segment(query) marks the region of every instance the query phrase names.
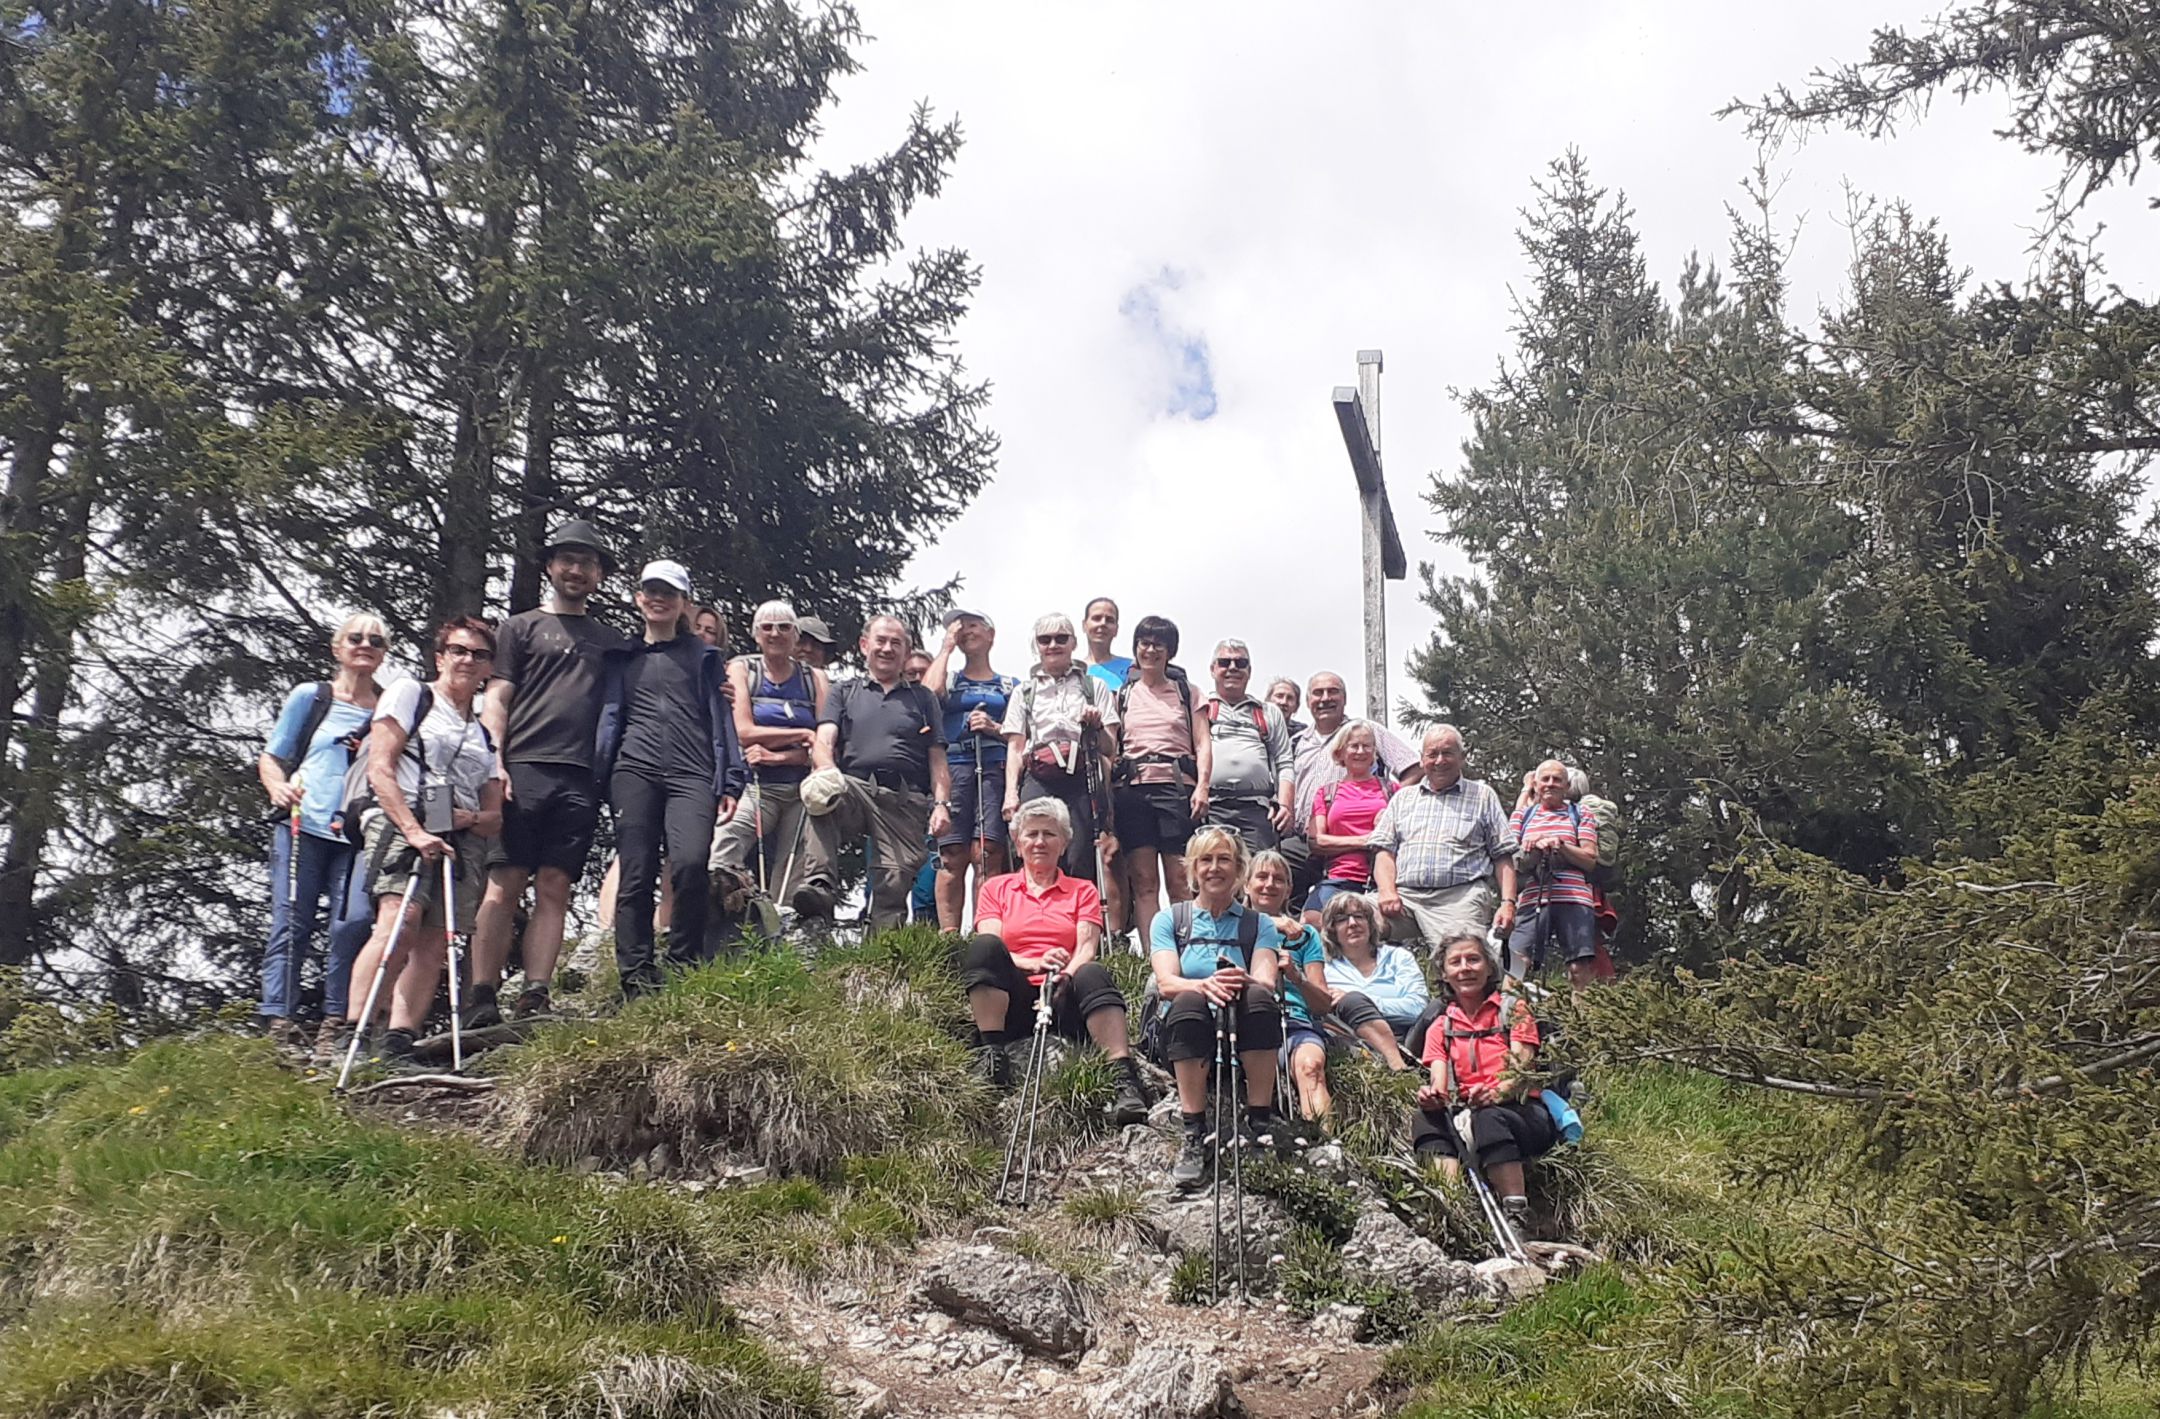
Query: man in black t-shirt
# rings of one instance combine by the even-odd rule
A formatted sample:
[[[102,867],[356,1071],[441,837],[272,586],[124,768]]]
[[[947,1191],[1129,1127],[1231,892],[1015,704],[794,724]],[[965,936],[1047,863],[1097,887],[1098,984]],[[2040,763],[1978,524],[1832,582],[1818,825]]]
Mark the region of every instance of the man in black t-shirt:
[[[871,856],[870,919],[874,930],[905,923],[912,881],[930,853],[929,840],[948,829],[951,793],[940,706],[936,694],[903,678],[910,637],[905,623],[893,615],[877,615],[868,622],[859,643],[868,673],[863,679],[832,684],[811,750],[817,770],[841,772],[843,788],[829,812],[809,819],[824,863],[836,862],[842,835],[869,834]],[[830,879],[812,875],[790,901],[799,916],[813,919],[830,913],[834,887]]]
[[[473,938],[473,1028],[498,1019],[496,994],[508,955],[513,917],[528,881],[534,885],[535,903],[523,937],[525,985],[514,1011],[520,1017],[546,1011],[572,887],[584,869],[597,827],[600,803],[593,758],[607,653],[627,644],[622,636],[587,613],[588,600],[616,565],[595,527],[580,518],[557,526],[547,542],[546,576],[553,590],[552,609],[521,612],[505,621],[483,717],[504,768],[507,785],[501,861],[492,869]]]

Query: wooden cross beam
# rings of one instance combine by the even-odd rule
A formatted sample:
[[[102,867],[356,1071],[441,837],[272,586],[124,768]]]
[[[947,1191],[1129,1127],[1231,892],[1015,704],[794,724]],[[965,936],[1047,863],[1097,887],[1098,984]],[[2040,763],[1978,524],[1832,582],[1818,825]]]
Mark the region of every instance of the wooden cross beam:
[[[1384,580],[1406,580],[1407,561],[1386,492],[1380,450],[1379,409],[1379,376],[1384,366],[1380,350],[1358,351],[1359,387],[1336,386],[1331,397],[1359,490],[1363,556],[1363,604],[1367,717],[1384,725],[1388,721],[1386,683],[1387,662],[1384,611]]]

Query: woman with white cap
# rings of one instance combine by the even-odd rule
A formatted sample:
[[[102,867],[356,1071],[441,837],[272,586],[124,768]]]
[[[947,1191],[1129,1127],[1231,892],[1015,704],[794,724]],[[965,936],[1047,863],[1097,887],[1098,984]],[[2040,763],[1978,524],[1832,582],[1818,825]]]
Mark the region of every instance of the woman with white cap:
[[[645,627],[642,641],[610,656],[594,759],[614,814],[620,867],[614,927],[621,989],[632,998],[660,985],[653,921],[653,898],[664,858],[676,901],[666,956],[670,966],[690,967],[710,957],[706,939],[708,863],[716,819],[728,816],[743,791],[742,772],[724,689],[724,657],[695,634],[689,614],[691,583],[686,567],[662,559],[645,565],[634,597]]]

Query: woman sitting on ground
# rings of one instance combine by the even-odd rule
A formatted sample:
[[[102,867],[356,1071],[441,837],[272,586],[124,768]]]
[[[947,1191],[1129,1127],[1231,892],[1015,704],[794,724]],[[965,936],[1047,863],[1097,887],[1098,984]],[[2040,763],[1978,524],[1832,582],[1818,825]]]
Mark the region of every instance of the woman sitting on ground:
[[[1459,1175],[1461,1146],[1451,1115],[1467,1106],[1476,1158],[1505,1212],[1519,1224],[1528,1211],[1523,1164],[1553,1149],[1559,1136],[1549,1111],[1521,1076],[1534,1063],[1540,1034],[1527,1002],[1507,996],[1507,1019],[1503,1020],[1502,973],[1484,940],[1462,934],[1443,943],[1441,956],[1446,1009],[1426,1032],[1419,1057],[1429,1068],[1429,1081],[1419,1090],[1412,1122],[1413,1143],[1420,1159],[1440,1158],[1450,1179]]]
[[[1318,790],[1306,833],[1314,859],[1325,863],[1320,883],[1309,893],[1305,903],[1305,921],[1319,926],[1326,904],[1338,894],[1369,892],[1373,883],[1371,833],[1397,786],[1393,779],[1378,775],[1378,732],[1369,720],[1351,720],[1338,729],[1327,747],[1330,757],[1345,769],[1345,777]]]
[[[1062,1039],[1090,1038],[1118,1067],[1120,1084],[1110,1112],[1116,1125],[1144,1122],[1150,1106],[1149,1094],[1130,1051],[1126,1001],[1097,957],[1103,935],[1103,906],[1096,886],[1061,869],[1073,832],[1070,814],[1057,798],[1035,798],[1019,806],[1009,825],[1022,859],[1021,871],[990,877],[979,890],[975,935],[967,950],[961,977],[980,1039],[978,1067],[986,1081],[1002,1089],[1015,1083],[1014,1054],[1032,1046],[1036,1003],[1044,982],[1054,975],[1051,1027]]]
[[[1248,877],[1247,900],[1272,916],[1285,939],[1284,997],[1287,1064],[1297,1089],[1301,1113],[1308,1120],[1324,1118],[1333,1106],[1326,1073],[1330,1026],[1355,1034],[1393,1071],[1411,1070],[1398,1045],[1400,1030],[1365,993],[1336,985],[1328,958],[1336,948],[1328,927],[1317,928],[1286,914],[1291,872],[1282,855],[1269,851],[1256,855]],[[1351,893],[1332,899],[1328,920],[1336,930],[1356,903],[1368,923],[1374,915],[1368,899]],[[1418,1008],[1426,1002],[1419,976]],[[1390,946],[1392,950],[1408,959],[1408,953]]]
[[[342,1018],[352,955],[339,949],[354,933],[341,930],[355,850],[335,820],[341,816],[347,771],[378,702],[376,675],[386,655],[387,631],[379,617],[364,613],[349,617],[329,641],[337,669],[331,681],[297,685],[289,694],[258,763],[258,777],[278,818],[270,860],[271,928],[263,964],[259,1015],[266,1033],[285,1045],[299,1043],[298,1010],[303,968],[310,952],[321,903],[328,902],[330,948],[324,974],[326,1019]]]
[[[1371,898],[1355,892],[1332,897],[1322,915],[1321,933],[1326,945],[1325,983],[1335,1000],[1334,1013],[1395,1068],[1410,1067],[1396,1047],[1429,1004],[1430,991],[1423,969],[1415,954],[1405,947],[1381,942],[1381,921]],[[1386,1031],[1385,1043],[1373,1028],[1376,1024]]]
[[[1236,834],[1212,824],[1196,831],[1187,844],[1186,861],[1196,892],[1194,900],[1158,912],[1151,925],[1151,957],[1155,983],[1165,1005],[1157,1028],[1175,1077],[1184,1137],[1171,1179],[1180,1188],[1197,1187],[1207,1170],[1209,1070],[1217,1055],[1217,1014],[1222,1007],[1233,1008],[1246,1096],[1246,1124],[1237,1146],[1262,1146],[1272,1139],[1278,1049],[1282,1042],[1282,1014],[1275,992],[1282,938],[1273,920],[1236,900],[1247,862],[1247,851]],[[1227,1137],[1230,1120],[1216,1120],[1217,1138]]]
[[[501,832],[503,788],[495,750],[481,724],[475,698],[491,672],[497,638],[486,621],[458,616],[444,623],[435,635],[436,679],[400,681],[381,695],[370,732],[368,781],[376,804],[364,814],[362,858],[376,909],[374,932],[353,963],[348,992],[348,1029],[357,1028],[378,966],[395,931],[398,949],[385,966],[385,985],[394,983],[381,1056],[388,1063],[410,1062],[415,1038],[432,1005],[447,955],[447,928],[469,934],[484,892],[491,841]],[[445,919],[445,862],[455,891],[455,920]],[[412,897],[401,928],[398,915],[409,888]],[[340,1053],[349,1034],[340,1032],[330,1047]]]

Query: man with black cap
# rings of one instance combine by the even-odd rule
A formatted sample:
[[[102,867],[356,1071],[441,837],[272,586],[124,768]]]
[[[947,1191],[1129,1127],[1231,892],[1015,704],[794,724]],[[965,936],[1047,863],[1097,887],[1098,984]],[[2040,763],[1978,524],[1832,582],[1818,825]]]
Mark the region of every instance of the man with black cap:
[[[900,617],[880,613],[867,622],[859,644],[867,672],[862,679],[832,684],[811,753],[816,770],[804,783],[803,794],[825,865],[837,860],[841,835],[867,833],[871,840],[871,923],[874,930],[905,924],[912,881],[929,853],[925,838],[944,834],[950,825],[951,784],[939,698],[927,688],[905,681],[904,667],[911,636]],[[830,914],[835,885],[828,877],[811,876],[790,902],[799,917],[814,918]]]
[[[494,673],[486,692],[482,720],[496,747],[506,782],[502,859],[491,871],[473,934],[473,997],[468,1024],[478,1028],[499,1018],[496,996],[508,956],[514,915],[529,880],[536,898],[523,937],[524,986],[513,1013],[521,1017],[546,1011],[571,891],[584,868],[597,827],[601,800],[593,773],[596,730],[603,697],[604,657],[626,646],[625,638],[588,613],[588,601],[617,563],[598,530],[585,519],[572,519],[555,526],[545,545],[545,574],[553,592],[550,607],[511,616],[501,627]]]

